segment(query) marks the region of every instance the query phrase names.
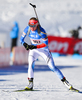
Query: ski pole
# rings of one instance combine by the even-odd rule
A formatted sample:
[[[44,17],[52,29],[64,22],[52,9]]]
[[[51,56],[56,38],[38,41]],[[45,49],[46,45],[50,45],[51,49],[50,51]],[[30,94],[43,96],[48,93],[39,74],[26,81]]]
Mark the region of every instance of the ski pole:
[[[39,24],[40,26],[40,24],[37,13],[35,7],[36,9],[36,5],[34,5],[31,3],[29,3],[34,9],[35,14]]]

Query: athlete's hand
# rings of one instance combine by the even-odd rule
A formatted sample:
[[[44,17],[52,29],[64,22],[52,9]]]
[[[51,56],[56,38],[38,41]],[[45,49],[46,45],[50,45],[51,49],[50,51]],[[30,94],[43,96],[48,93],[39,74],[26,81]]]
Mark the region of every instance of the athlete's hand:
[[[35,49],[37,48],[37,47],[33,45],[29,45],[29,49],[32,49],[30,50]]]
[[[27,50],[32,49],[30,50],[35,49],[37,48],[37,47],[33,45],[29,45],[26,43],[23,44],[26,49]]]
[[[29,50],[29,45],[26,43],[23,44],[23,46],[27,49],[25,50]]]

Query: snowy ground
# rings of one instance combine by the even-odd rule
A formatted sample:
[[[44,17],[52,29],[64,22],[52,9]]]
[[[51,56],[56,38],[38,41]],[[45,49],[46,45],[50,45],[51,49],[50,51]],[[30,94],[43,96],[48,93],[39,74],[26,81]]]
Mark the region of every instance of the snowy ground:
[[[68,91],[68,90],[62,83],[54,73],[50,71],[46,64],[45,63],[41,58],[39,62],[38,60],[36,63],[35,70],[34,89],[38,91],[34,91],[18,92],[11,92],[13,90],[19,89],[23,89],[26,85],[27,87],[27,66],[13,66],[9,68],[5,69],[0,69],[0,100],[82,100],[82,94],[77,93]],[[66,77],[67,79],[73,86],[82,91],[82,60],[78,59],[73,59],[69,56],[70,57],[62,57],[54,58],[56,66],[61,70]],[[10,92],[4,92],[1,90],[9,90]]]

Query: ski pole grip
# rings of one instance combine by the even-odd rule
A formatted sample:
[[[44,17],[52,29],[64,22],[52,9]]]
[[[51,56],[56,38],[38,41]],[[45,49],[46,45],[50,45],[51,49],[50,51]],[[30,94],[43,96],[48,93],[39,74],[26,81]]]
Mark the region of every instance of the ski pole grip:
[[[36,8],[36,5],[31,4],[33,3],[28,3],[34,8]]]

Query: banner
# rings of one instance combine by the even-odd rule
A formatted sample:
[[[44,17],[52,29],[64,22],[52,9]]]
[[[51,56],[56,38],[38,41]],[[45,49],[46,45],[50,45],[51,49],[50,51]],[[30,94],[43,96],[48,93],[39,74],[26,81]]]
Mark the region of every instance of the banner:
[[[0,47],[0,67],[9,66],[10,56],[10,52],[9,48],[3,48],[1,49]]]
[[[20,65],[23,64],[28,64],[28,55],[29,51],[28,51],[23,47],[14,47],[13,54],[13,60],[14,64]]]
[[[77,51],[81,54],[82,54],[82,39],[71,38],[65,37],[60,37],[52,36],[48,36],[49,48],[51,52],[58,52],[62,54],[72,54]]]
[[[21,47],[14,47],[13,50],[13,59],[12,57],[13,61],[14,66],[15,64],[18,65],[24,64],[28,64],[28,55],[29,51],[27,51],[23,46]],[[10,66],[10,48],[0,48],[0,67],[6,67]]]

